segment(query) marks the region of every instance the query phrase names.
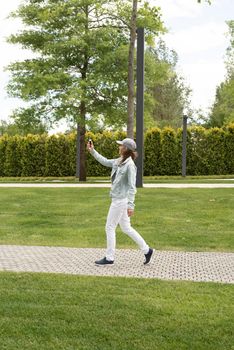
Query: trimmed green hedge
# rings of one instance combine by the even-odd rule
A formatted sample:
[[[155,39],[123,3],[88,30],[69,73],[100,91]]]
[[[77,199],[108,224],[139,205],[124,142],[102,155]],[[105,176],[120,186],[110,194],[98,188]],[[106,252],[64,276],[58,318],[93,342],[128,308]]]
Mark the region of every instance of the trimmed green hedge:
[[[60,134],[51,136],[43,135],[28,135],[27,137],[17,136],[10,137],[6,135],[0,137],[0,176],[75,176],[76,158],[76,134],[65,135]],[[234,174],[234,124],[230,124],[223,128],[216,128],[206,129],[200,126],[188,128],[187,143],[187,175],[207,175]],[[169,127],[162,128],[164,129],[152,128],[146,132],[144,140],[145,149],[144,166],[144,175],[148,176],[159,175],[181,175],[182,135],[182,128],[175,130]],[[118,147],[115,140],[126,138],[126,132],[115,132],[105,131],[94,135],[91,131],[86,133],[86,141],[91,137],[98,152],[108,158],[118,158]],[[87,176],[108,176],[110,172],[109,168],[104,167],[99,163],[87,152],[86,162],[87,170]]]

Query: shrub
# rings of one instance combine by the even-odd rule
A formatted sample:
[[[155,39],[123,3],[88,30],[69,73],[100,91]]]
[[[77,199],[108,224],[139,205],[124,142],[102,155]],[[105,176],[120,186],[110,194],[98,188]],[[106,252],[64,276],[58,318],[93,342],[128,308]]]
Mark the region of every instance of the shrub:
[[[0,176],[75,176],[76,170],[76,133],[66,135],[60,134],[51,136],[43,135],[14,136],[10,137],[6,135],[0,137]],[[206,129],[200,126],[196,126],[188,128],[187,137],[187,175],[234,174],[234,124],[230,124],[222,128],[216,128]],[[166,126],[164,129],[154,128],[146,131],[144,142],[144,175],[152,176],[157,175],[176,175],[181,174],[182,150],[182,128],[175,130]],[[119,157],[116,140],[120,140],[126,137],[126,132],[113,132],[107,131],[95,134],[89,131],[85,134],[85,143],[90,138],[93,140],[96,150],[104,156],[111,159]],[[85,148],[87,176],[109,176],[110,170],[99,163],[91,156]]]

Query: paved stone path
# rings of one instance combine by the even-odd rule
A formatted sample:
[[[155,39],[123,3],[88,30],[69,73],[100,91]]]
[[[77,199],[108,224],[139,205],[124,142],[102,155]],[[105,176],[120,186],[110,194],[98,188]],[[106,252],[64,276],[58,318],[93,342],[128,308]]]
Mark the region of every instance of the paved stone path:
[[[145,278],[156,278],[168,280],[182,280],[212,282],[216,282],[234,284],[234,253],[202,252],[157,251],[155,251],[152,263],[148,266],[143,265],[144,257],[142,253],[138,250],[124,249],[116,249],[115,265],[102,267],[94,265],[95,260],[103,257],[106,249],[82,248],[46,247],[38,246],[28,246],[0,245],[0,270],[5,271],[62,273],[78,275],[119,276]]]
[[[0,183],[0,187],[21,188],[19,187],[28,188],[36,188],[40,187],[47,188],[76,188],[83,187],[106,188],[110,188],[112,184],[108,183],[88,183],[84,184],[78,183]],[[148,183],[143,185],[144,188],[234,188],[234,183],[213,183],[215,184],[207,183],[196,183],[192,184],[192,183],[187,184],[183,183]]]

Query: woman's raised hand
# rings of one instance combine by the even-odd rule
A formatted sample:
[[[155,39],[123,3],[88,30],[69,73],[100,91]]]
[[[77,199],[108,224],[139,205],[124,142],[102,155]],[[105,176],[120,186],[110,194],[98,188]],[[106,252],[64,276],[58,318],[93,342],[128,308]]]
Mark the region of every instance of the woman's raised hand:
[[[92,140],[89,140],[87,144],[87,150],[90,152],[93,148],[94,150],[94,148]]]

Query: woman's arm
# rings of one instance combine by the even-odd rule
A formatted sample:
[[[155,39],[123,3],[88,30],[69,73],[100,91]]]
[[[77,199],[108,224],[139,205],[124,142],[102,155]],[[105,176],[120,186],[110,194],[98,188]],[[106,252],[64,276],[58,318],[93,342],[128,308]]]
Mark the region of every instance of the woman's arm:
[[[130,165],[128,168],[128,183],[129,187],[128,194],[128,209],[130,209],[134,210],[135,205],[134,203],[135,199],[135,195],[137,191],[136,186],[136,169],[134,165]]]
[[[93,143],[91,143],[91,146],[88,142],[87,147],[88,150],[98,162],[107,167],[113,167],[113,162],[114,164],[115,159],[108,159],[103,156],[97,152],[94,148]]]
[[[108,159],[103,156],[100,154],[94,149],[93,148],[90,152],[98,162],[99,162],[103,165],[107,167],[113,167],[113,162],[114,164],[115,159]]]

